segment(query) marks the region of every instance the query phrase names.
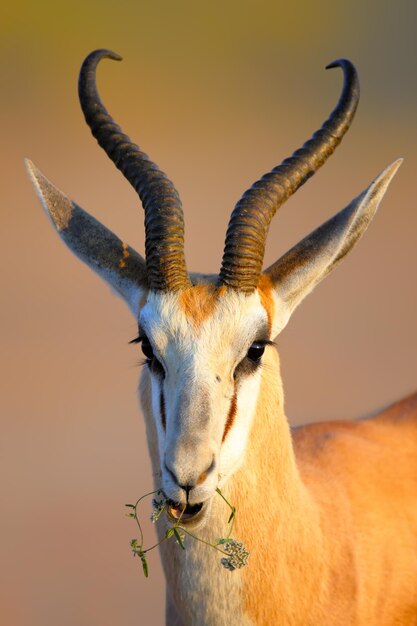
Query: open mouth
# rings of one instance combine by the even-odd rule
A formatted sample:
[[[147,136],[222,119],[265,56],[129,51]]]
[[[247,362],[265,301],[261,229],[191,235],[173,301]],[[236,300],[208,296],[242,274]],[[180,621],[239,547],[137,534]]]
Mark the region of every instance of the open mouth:
[[[184,504],[168,500],[167,509],[168,515],[175,521],[181,520],[181,522],[186,522],[194,519],[203,508],[203,503],[193,504],[195,505],[187,504],[184,509]]]

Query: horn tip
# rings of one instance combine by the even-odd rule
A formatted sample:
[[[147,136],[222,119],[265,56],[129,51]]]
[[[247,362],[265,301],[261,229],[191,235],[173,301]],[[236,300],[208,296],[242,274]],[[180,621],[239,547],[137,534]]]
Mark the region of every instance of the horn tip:
[[[102,48],[104,49],[97,49],[91,52],[85,59],[84,63],[93,62],[98,63],[101,59],[106,58],[112,59],[113,60],[120,61],[124,58],[117,53],[108,49]]]
[[[345,67],[354,68],[354,66],[352,62],[348,59],[344,58],[340,58],[333,61],[325,66],[325,69],[330,69],[338,67],[347,68]]]

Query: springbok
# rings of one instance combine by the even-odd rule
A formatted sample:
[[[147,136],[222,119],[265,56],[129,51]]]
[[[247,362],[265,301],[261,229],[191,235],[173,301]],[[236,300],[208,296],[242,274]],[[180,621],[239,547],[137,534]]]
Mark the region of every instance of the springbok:
[[[285,416],[278,355],[272,341],[286,325],[292,312],[320,281],[335,268],[364,233],[401,162],[393,162],[356,199],[262,272],[265,243],[270,222],[278,207],[298,189],[331,155],[351,124],[359,99],[358,74],[350,61],[342,59],[327,66],[343,68],[344,84],[340,100],[328,119],[304,146],[253,185],[237,203],[229,223],[219,276],[188,274],[185,261],[183,212],[177,191],[162,171],[121,130],[107,112],[97,93],[95,72],[101,58],[120,59],[115,53],[101,49],[90,54],[82,65],[79,82],[81,108],[95,138],[139,194],[145,212],[146,260],[51,184],[30,161],[28,167],[39,196],[61,238],[77,256],[99,274],[127,302],[139,323],[138,341],[147,360],[139,385],[156,487],[162,487],[169,503],[168,514],[175,519],[185,505],[183,524],[203,537],[223,537],[228,525],[224,502],[213,494],[218,486],[238,509],[234,533],[250,550],[248,567],[231,572],[220,567],[216,554],[200,543],[191,541],[184,552],[169,541],[162,544],[161,555],[167,581],[167,621],[168,625],[383,626],[417,625],[417,394],[368,419],[319,423],[291,431]]]

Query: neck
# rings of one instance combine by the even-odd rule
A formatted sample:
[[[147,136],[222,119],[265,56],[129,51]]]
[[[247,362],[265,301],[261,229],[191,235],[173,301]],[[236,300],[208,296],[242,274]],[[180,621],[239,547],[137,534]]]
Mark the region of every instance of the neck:
[[[257,409],[251,431],[244,462],[239,472],[232,478],[229,491],[231,500],[238,510],[234,533],[238,539],[244,542],[250,552],[248,567],[243,570],[244,611],[253,623],[306,624],[321,624],[320,618],[312,616],[312,607],[316,604],[320,594],[319,581],[324,585],[324,579],[321,574],[323,566],[323,548],[317,507],[301,479],[295,457],[290,429],[284,413],[282,385],[279,373],[278,356],[274,352],[264,370]],[[310,576],[313,568],[315,576]]]
[[[321,622],[312,613],[311,607],[318,604],[317,597],[320,593],[319,582],[324,580],[320,573],[322,566],[322,542],[317,509],[301,479],[296,464],[290,431],[283,409],[283,396],[277,355],[271,351],[269,362],[265,363],[259,398],[242,466],[229,480],[221,491],[238,510],[232,536],[243,543],[250,553],[248,566],[233,572],[225,571],[218,560],[223,555],[186,536],[186,551],[182,550],[172,542],[164,542],[161,554],[167,582],[169,603],[172,613],[167,623],[180,624],[197,623],[223,625],[240,625],[278,623],[283,626],[287,624],[316,624]],[[212,541],[227,534],[228,510],[221,498],[214,496],[208,528],[197,531],[198,536]],[[157,454],[150,415],[143,401],[147,421],[149,445],[154,466],[156,484],[160,480]],[[181,615],[183,621],[174,621],[172,614]],[[317,573],[312,583],[311,568]]]

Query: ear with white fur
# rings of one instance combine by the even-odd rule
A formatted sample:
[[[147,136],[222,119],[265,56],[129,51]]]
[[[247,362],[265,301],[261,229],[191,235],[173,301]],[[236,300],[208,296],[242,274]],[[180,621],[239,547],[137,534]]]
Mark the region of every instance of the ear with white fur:
[[[277,319],[275,324],[276,335],[285,327],[292,313],[301,302],[340,262],[362,236],[374,215],[392,179],[402,162],[402,159],[398,159],[388,167],[374,180],[372,184],[345,208],[319,227],[290,250],[264,272],[273,283],[278,301]]]
[[[147,291],[148,286],[145,260],[129,246],[123,242],[104,226],[61,192],[40,172],[32,162],[26,159],[26,165],[31,178],[42,204],[59,235],[72,252],[92,269],[114,289],[128,304],[135,316],[137,315],[138,303],[142,296]]]

